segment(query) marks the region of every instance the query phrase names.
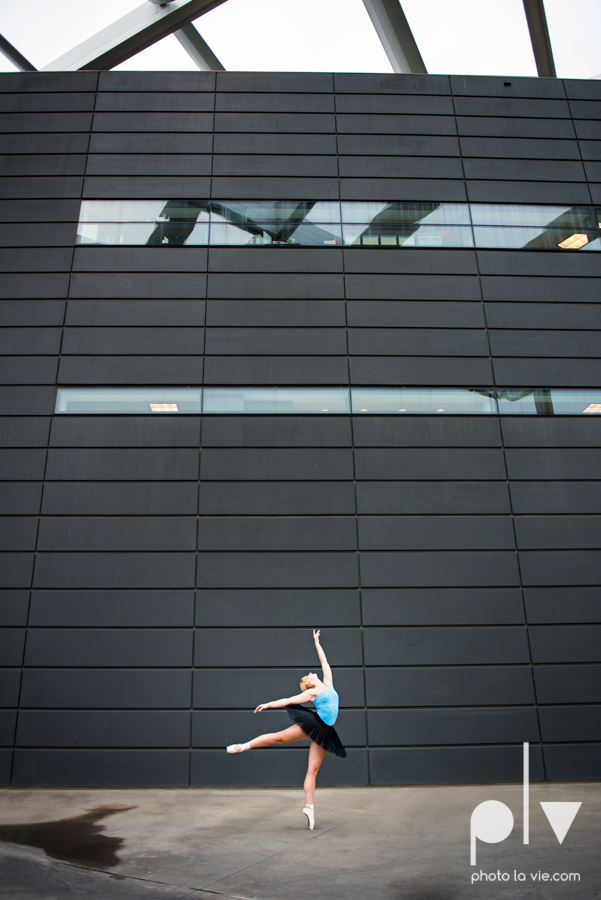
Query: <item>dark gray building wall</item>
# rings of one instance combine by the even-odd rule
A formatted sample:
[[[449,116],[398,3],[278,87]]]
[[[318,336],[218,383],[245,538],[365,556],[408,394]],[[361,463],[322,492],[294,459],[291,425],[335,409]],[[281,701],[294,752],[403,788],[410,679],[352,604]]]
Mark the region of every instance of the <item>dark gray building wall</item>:
[[[287,724],[285,712],[252,716],[255,704],[294,692],[299,676],[316,665],[309,629],[321,626],[343,704],[338,726],[350,758],[325,761],[321,784],[386,784],[520,780],[522,740],[532,743],[532,777],[553,780],[600,778],[600,421],[590,418],[204,417],[52,417],[56,385],[266,385],[599,386],[599,254],[461,250],[74,248],[80,198],[168,198],[437,200],[579,204],[601,202],[599,107],[601,83],[551,80],[369,75],[110,73],[0,75],[0,263],[3,273],[0,415],[1,738],[0,777],[12,785],[291,784],[302,778],[305,751],[294,747],[226,757],[223,745]]]

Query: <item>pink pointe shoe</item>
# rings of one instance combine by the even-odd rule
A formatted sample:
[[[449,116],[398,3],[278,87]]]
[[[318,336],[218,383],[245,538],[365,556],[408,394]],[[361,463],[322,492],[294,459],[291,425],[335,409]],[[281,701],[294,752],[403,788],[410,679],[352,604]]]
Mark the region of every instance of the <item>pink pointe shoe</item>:
[[[314,830],[315,822],[315,816],[313,804],[312,806],[307,805],[303,810],[303,812],[307,818],[308,827],[312,831]]]
[[[229,754],[239,753],[250,749],[250,741],[242,744],[233,744],[226,747],[226,752]]]

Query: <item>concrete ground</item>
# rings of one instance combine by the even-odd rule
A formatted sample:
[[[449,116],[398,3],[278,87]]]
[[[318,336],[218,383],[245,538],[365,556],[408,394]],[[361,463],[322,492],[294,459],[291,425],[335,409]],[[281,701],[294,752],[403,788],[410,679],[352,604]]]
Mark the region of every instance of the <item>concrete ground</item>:
[[[531,785],[531,845],[523,846],[521,785],[502,785],[378,788],[327,788],[318,790],[316,801],[317,827],[312,834],[306,827],[300,789],[157,789],[107,790],[77,789],[0,789],[0,896],[16,900],[74,900],[79,897],[113,900],[179,900],[232,900],[430,900],[564,898],[601,898],[601,783]],[[477,843],[477,867],[469,866],[469,826],[472,809],[489,798],[503,801],[513,810],[515,830],[502,844]],[[540,801],[582,801],[582,806],[561,846],[540,807]],[[533,880],[537,873],[579,874],[581,881],[559,882]],[[509,873],[510,881],[471,881],[479,873]],[[526,881],[516,881],[514,872],[525,874]]]

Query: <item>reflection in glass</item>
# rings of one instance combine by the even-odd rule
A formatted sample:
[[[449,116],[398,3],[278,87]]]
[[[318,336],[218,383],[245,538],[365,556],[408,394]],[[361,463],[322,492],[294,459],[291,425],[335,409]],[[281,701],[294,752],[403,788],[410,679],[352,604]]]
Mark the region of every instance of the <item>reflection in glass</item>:
[[[185,241],[187,246],[206,246],[209,242],[209,225],[205,222],[201,222],[203,223],[194,225],[191,232]]]
[[[192,224],[191,229],[188,224],[168,223],[164,225],[160,223],[129,223],[85,222],[78,225],[77,244],[96,244],[116,246],[121,245],[152,245],[162,244],[183,245],[208,245],[209,229],[208,222],[201,224]]]
[[[279,245],[323,246],[341,244],[340,211],[339,202],[289,201],[213,201],[211,205],[211,244],[216,245],[272,244]]]
[[[495,414],[497,409],[493,390],[461,389],[411,388],[352,388],[352,414],[369,413],[392,414],[398,413],[417,414]]]
[[[599,250],[599,240],[596,232],[580,232],[574,232],[566,237],[562,235],[562,239],[557,246],[563,249],[570,249]]]
[[[259,414],[305,414],[318,413],[341,414],[350,412],[349,389],[326,388],[205,388],[203,392],[203,413],[208,414],[230,414],[234,413]]]
[[[166,201],[83,201],[77,238],[77,243],[171,245],[181,246],[186,243],[208,244],[209,201],[191,200],[170,200]],[[198,223],[202,223],[198,231]]]
[[[277,230],[283,227],[300,224],[302,222],[340,222],[340,206],[338,202],[322,201],[220,201],[214,200],[211,205],[212,212],[217,215],[220,219],[238,224],[253,223],[261,223],[272,226],[270,230]]]
[[[506,415],[516,415],[583,414],[601,414],[601,389],[584,389],[580,390],[566,389],[529,389],[521,390],[497,390],[499,413]]]
[[[184,245],[196,230],[198,222],[208,222],[209,218],[208,209],[208,202],[192,200],[188,201],[170,200],[165,204],[157,221],[153,232],[148,241],[148,245]],[[203,243],[207,243],[206,230],[201,233],[196,233],[196,239],[193,243],[200,243],[199,237],[204,237]]]
[[[208,213],[209,201],[203,200],[85,200],[81,202],[80,222],[145,222],[168,221],[172,219],[186,220],[198,218],[201,212]]]
[[[418,414],[437,415],[443,414],[476,415],[496,414],[497,410],[503,415],[601,415],[601,389],[560,389],[530,388],[526,389],[408,388],[342,388],[183,388],[152,387],[148,388],[62,388],[58,390],[55,412],[61,414],[199,414],[201,410],[207,414],[347,414],[352,410],[355,415],[367,414],[404,415]]]
[[[201,413],[201,389],[167,388],[62,388],[57,391],[55,413],[78,414],[122,414]]]
[[[571,230],[585,228],[596,228],[596,223],[592,208],[584,207],[550,206],[501,204],[470,204],[473,225],[537,226],[541,228],[549,226],[565,227]]]
[[[97,222],[80,222],[77,234],[77,243],[84,244],[120,245],[142,245],[147,243],[155,228],[155,222],[143,223]]]
[[[544,230],[532,227],[474,226],[474,233],[476,247],[483,247],[507,249],[535,249],[539,250],[576,249],[597,250],[601,249],[598,231],[574,232],[573,228],[551,228]]]
[[[248,223],[244,225],[236,225],[218,221],[213,213],[211,224],[211,245],[266,245],[279,246],[283,245],[294,246],[333,246],[342,244],[342,231],[340,225],[322,225],[305,223],[278,231],[272,230],[265,230],[268,226]]]
[[[347,225],[343,226],[345,246],[386,246],[427,247],[473,247],[471,228],[467,227],[455,226],[398,226],[384,223]]]
[[[208,245],[232,246],[255,245],[325,247],[343,245],[352,247],[472,247],[474,243],[470,221],[470,209],[474,222],[475,246],[510,249],[598,251],[601,247],[597,224],[599,210],[585,207],[421,202],[345,201],[280,201],[126,200],[90,201],[82,201],[77,240],[80,244],[121,245]]]
[[[470,225],[468,204],[452,203],[420,202],[365,202],[351,201],[341,203],[342,223],[363,223],[418,224],[443,224]]]
[[[272,244],[272,238],[270,234],[255,226],[234,225],[223,222],[217,222],[214,217],[211,229],[211,245],[235,246],[252,245],[267,245]]]
[[[81,206],[79,222],[155,222],[167,202],[166,200],[111,200],[107,201],[83,200]]]

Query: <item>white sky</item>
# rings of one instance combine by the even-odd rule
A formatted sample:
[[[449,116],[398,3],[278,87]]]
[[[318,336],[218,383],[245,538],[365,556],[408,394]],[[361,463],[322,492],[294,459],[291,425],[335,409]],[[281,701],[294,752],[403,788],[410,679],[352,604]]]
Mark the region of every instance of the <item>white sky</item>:
[[[229,0],[194,23],[227,70],[250,71],[330,71],[391,72],[391,68],[365,10],[362,0]],[[427,68],[430,73],[530,76],[537,75],[521,0],[403,0],[403,6]],[[0,0],[0,30],[34,65],[41,68],[105,26],[141,4],[140,0],[13,0]],[[601,0],[544,0],[558,76],[563,77],[588,78],[601,76]],[[197,70],[177,40],[172,35],[122,64],[118,69],[163,70]],[[0,71],[14,71],[14,67],[0,55]]]

